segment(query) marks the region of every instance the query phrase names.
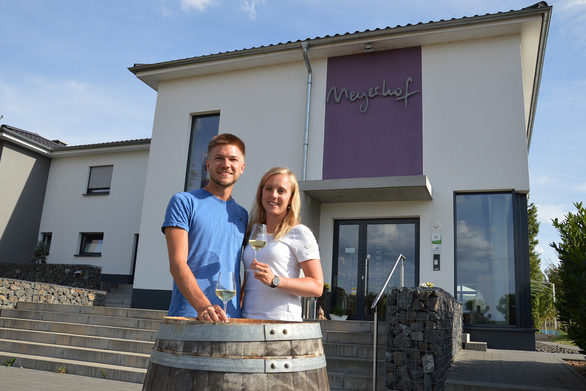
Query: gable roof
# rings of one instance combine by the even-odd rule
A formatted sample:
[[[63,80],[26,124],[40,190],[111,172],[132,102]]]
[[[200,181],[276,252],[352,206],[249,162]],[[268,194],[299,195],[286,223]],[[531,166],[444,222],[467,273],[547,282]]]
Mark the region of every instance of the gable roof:
[[[126,151],[132,149],[141,149],[148,148],[150,144],[150,138],[90,144],[69,146],[63,142],[58,140],[50,140],[43,137],[36,133],[28,131],[8,125],[4,124],[0,126],[0,140],[4,139],[46,156],[61,156],[85,153],[98,150],[102,152]]]
[[[45,138],[35,133],[31,132],[18,128],[8,125],[0,125],[0,134],[3,133],[16,137],[20,140],[29,142],[41,148],[43,148],[49,151],[62,146],[62,144],[53,141]]]
[[[307,44],[310,49],[309,56],[325,55],[329,57],[337,55],[352,54],[362,50],[364,44],[379,41],[392,39],[397,41],[393,43],[382,44],[374,49],[378,51],[401,46],[406,42],[411,46],[441,42],[447,39],[463,39],[456,31],[464,26],[483,25],[484,30],[478,29],[475,34],[479,36],[501,35],[518,31],[519,27],[499,25],[490,27],[495,22],[504,22],[515,19],[540,15],[549,23],[549,16],[552,7],[543,0],[534,5],[518,10],[444,20],[424,22],[389,27],[324,36],[237,50],[148,64],[136,64],[128,69],[153,89],[157,91],[159,81],[182,77],[249,67],[261,64],[274,64],[302,60],[299,53],[302,44]],[[202,71],[206,63],[214,63],[210,71]],[[438,34],[439,31],[453,29],[452,34]],[[265,60],[252,61],[251,57],[260,56]],[[219,65],[223,63],[230,63],[230,67]],[[469,38],[476,36],[467,32]],[[406,34],[412,37],[405,41]],[[322,50],[329,46],[331,50]],[[343,46],[346,50],[340,50]]]

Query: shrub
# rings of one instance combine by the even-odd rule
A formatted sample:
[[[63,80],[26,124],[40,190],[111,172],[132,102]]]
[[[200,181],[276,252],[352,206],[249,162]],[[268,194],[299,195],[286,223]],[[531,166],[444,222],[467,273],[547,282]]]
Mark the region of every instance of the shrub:
[[[568,335],[581,349],[586,350],[586,297],[583,290],[586,285],[586,210],[581,203],[574,203],[577,210],[575,214],[569,212],[563,221],[559,221],[556,217],[553,221],[553,225],[558,231],[562,242],[550,244],[558,254],[560,262],[559,271],[559,277],[562,285],[557,289],[556,306],[561,321],[566,323]]]
[[[31,260],[32,263],[37,264],[46,264],[46,261],[48,253],[48,249],[46,244],[41,241],[39,241],[34,251],[33,256]]]

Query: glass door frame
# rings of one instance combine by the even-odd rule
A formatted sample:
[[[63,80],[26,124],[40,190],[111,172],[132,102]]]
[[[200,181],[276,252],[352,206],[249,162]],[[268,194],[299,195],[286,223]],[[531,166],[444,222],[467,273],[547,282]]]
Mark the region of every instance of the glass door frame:
[[[332,299],[332,306],[335,299],[333,289],[338,286],[338,258],[340,225],[359,225],[358,253],[357,278],[357,292],[364,292],[365,286],[365,280],[359,276],[365,276],[366,268],[365,262],[367,254],[367,226],[370,224],[414,224],[414,252],[415,256],[414,263],[414,281],[416,287],[419,283],[420,261],[420,218],[367,218],[363,219],[338,219],[334,220],[332,262]],[[360,320],[371,320],[370,310],[365,308],[366,297],[362,294],[357,296],[357,313],[365,315],[354,318]],[[399,269],[396,269],[395,274],[399,273]]]

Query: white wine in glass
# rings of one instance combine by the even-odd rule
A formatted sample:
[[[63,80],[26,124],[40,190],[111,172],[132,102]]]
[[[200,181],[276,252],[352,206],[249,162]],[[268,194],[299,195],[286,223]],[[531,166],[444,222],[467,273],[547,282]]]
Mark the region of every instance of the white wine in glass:
[[[252,228],[251,235],[250,233],[249,243],[254,250],[254,259],[256,259],[256,255],[257,251],[265,247],[267,243],[266,228],[266,224],[254,224]]]
[[[233,272],[220,272],[219,274],[215,292],[218,298],[223,301],[224,305],[224,311],[228,317],[227,308],[227,302],[231,300],[236,294],[236,284],[234,274]]]

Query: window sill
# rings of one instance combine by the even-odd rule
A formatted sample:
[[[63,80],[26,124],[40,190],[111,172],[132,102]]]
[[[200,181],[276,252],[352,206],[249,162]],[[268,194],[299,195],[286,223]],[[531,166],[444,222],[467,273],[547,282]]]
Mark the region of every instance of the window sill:
[[[101,192],[99,193],[82,193],[83,196],[103,196],[108,195],[111,193],[109,192]]]
[[[102,254],[100,253],[90,253],[86,254],[74,254],[74,257],[101,257]]]

